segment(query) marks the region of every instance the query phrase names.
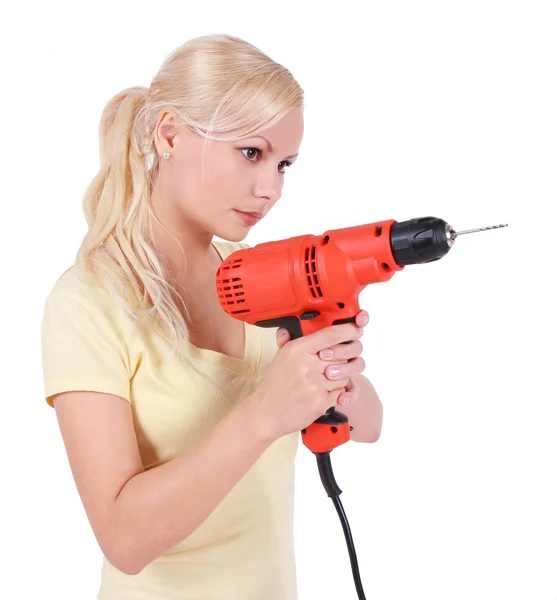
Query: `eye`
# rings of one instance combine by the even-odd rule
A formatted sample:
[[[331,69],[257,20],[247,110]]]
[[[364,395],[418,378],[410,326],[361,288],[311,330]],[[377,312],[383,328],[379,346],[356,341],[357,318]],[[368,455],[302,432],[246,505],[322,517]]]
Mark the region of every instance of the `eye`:
[[[258,152],[260,155],[261,151],[261,150],[257,148],[244,148],[243,147],[242,152],[245,150]],[[245,157],[249,160],[251,159],[249,157]]]
[[[259,149],[254,147],[250,147],[248,148],[244,148],[243,147],[242,152],[244,152],[244,150],[250,151],[254,151],[260,155],[262,151]],[[283,161],[279,164],[282,164],[286,166],[284,167],[289,167],[293,164],[289,161]],[[283,174],[285,173],[285,170],[280,170],[279,168],[279,172]],[[250,162],[255,162],[248,157],[244,154],[249,161],[250,159]]]

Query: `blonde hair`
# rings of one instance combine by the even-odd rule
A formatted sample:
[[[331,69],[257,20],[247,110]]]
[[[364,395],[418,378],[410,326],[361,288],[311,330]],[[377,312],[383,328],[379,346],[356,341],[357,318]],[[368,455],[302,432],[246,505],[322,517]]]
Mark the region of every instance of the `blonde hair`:
[[[153,319],[166,325],[172,336],[174,348],[189,338],[188,328],[176,302],[181,302],[189,319],[187,308],[171,284],[151,240],[152,213],[150,200],[152,187],[159,168],[159,160],[154,141],[154,128],[162,110],[171,110],[186,127],[207,139],[234,141],[254,135],[258,130],[272,126],[294,107],[303,108],[303,91],[288,70],[244,40],[228,35],[207,35],[190,40],[168,55],[148,88],[132,87],[119,92],[104,107],[99,127],[100,169],[84,193],[83,208],[88,228],[77,254],[76,264],[84,272],[95,276],[136,322]],[[221,136],[232,131],[239,131],[235,136]],[[219,138],[211,136],[211,132],[219,133]]]

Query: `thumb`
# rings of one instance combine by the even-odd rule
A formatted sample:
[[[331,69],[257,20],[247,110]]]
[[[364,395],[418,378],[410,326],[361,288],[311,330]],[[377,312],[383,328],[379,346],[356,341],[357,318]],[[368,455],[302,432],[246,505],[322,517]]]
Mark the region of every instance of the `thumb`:
[[[290,335],[287,329],[283,328],[279,328],[276,333],[277,338],[277,342],[279,346],[279,347],[285,344],[290,339]]]

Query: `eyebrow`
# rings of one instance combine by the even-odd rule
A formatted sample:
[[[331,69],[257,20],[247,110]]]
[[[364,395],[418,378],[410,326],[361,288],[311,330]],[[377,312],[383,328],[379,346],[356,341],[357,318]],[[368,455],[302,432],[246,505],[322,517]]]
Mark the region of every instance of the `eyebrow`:
[[[268,148],[272,153],[273,149],[272,145],[268,139],[262,136],[257,135],[252,137],[254,137],[259,138],[263,140],[267,143]],[[284,158],[295,158],[299,156],[298,152],[297,154],[291,155]]]

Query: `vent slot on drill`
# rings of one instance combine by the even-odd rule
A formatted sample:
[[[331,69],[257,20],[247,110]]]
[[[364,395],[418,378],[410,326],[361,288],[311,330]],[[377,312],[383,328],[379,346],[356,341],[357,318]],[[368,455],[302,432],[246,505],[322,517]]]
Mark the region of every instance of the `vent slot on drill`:
[[[241,257],[239,258],[234,258],[221,264],[219,268],[217,286],[217,292],[220,304],[224,308],[231,314],[241,314],[250,312],[249,308],[240,308],[246,302],[244,289],[241,278],[234,275],[231,271],[240,267],[243,261]]]
[[[310,292],[313,298],[319,298],[323,296],[318,277],[316,258],[316,245],[305,247],[304,264],[307,284]]]

